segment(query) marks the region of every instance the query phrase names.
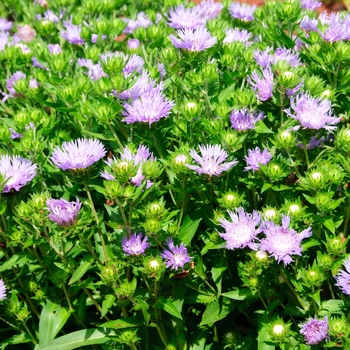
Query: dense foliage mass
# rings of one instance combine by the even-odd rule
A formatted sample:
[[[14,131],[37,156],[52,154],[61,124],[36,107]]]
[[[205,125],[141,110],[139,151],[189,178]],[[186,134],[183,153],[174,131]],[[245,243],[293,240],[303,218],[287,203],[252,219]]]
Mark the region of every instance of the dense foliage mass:
[[[315,11],[321,4],[313,0],[270,2],[259,8],[238,3],[205,1],[198,5],[172,0],[159,1],[117,0],[3,0],[0,5],[0,139],[0,349],[69,350],[86,346],[93,349],[264,350],[350,349],[350,260],[348,253],[350,206],[348,183],[350,176],[350,129],[348,125],[350,102],[350,16],[346,13],[320,14]]]

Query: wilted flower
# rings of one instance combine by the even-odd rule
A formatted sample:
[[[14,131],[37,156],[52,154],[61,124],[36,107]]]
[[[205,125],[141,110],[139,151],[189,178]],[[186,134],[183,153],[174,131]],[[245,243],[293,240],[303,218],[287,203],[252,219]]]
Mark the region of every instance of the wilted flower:
[[[160,120],[160,119],[168,117],[174,105],[175,105],[173,101],[169,101],[163,94],[162,92],[156,90],[152,90],[141,95],[139,99],[132,101],[130,104],[126,103],[123,105],[125,110],[121,113],[126,117],[122,120],[128,124],[140,122],[151,124]]]
[[[27,159],[17,156],[4,155],[0,157],[0,173],[5,181],[5,186],[2,192],[5,193],[12,192],[13,190],[18,191],[30,181],[34,178],[36,174],[37,166]]]
[[[49,43],[48,48],[51,54],[57,55],[62,52],[62,50],[60,46],[61,45],[55,44],[50,44]]]
[[[345,270],[341,270],[335,278],[337,282],[336,285],[336,286],[340,287],[341,290],[344,294],[349,295],[350,295],[350,257],[348,257],[343,263]]]
[[[268,151],[269,150],[265,149],[264,148],[262,152],[257,146],[255,149],[249,149],[248,152],[248,156],[245,156],[245,159],[248,166],[244,168],[246,171],[251,170],[255,171],[256,170],[260,170],[260,165],[266,165],[270,161],[272,156]]]
[[[6,288],[5,284],[1,278],[0,281],[0,300],[4,300],[6,297]]]
[[[81,26],[72,24],[71,22],[65,20],[64,24],[65,30],[61,30],[61,36],[69,42],[69,43],[74,44],[81,44],[85,43],[85,40],[81,38]]]
[[[68,170],[83,169],[87,168],[91,166],[100,159],[106,155],[106,151],[102,143],[98,140],[88,139],[83,138],[75,140],[68,142],[64,142],[61,147],[55,147],[51,158],[52,162],[58,167],[63,170]]]
[[[228,153],[218,145],[205,145],[201,144],[203,145],[199,145],[201,156],[193,149],[190,150],[190,154],[195,161],[200,165],[198,166],[187,164],[186,165],[189,169],[197,171],[197,173],[201,175],[203,174],[211,176],[219,176],[223,172],[228,170],[238,163],[235,160],[227,163],[223,163],[227,159]]]
[[[273,93],[272,94],[273,86],[273,74],[271,69],[270,68],[266,68],[262,70],[262,77],[258,74],[256,70],[253,71],[251,77],[248,77],[247,80],[252,87],[256,94],[257,98],[258,98],[262,101],[265,101],[271,98]]]
[[[54,221],[59,225],[63,227],[70,227],[76,223],[77,216],[81,208],[81,203],[77,197],[76,202],[69,202],[62,198],[60,199],[48,199],[46,202],[47,208],[49,211],[49,216],[50,220]]]
[[[79,60],[78,58],[78,64],[79,66],[88,68],[88,72],[87,74],[89,78],[93,81],[95,81],[100,79],[103,77],[107,77],[108,75],[104,72],[102,67],[100,63],[95,64],[89,59],[80,58]]]
[[[18,26],[18,30],[16,34],[15,34],[17,38],[18,38],[25,42],[29,42],[33,40],[34,39],[36,35],[36,31],[28,25],[23,25],[25,26]]]
[[[144,12],[139,12],[137,15],[137,19],[135,20],[124,18],[122,18],[123,21],[127,23],[127,27],[125,28],[123,32],[126,34],[130,34],[134,32],[137,28],[141,27],[145,28],[153,24],[152,23],[152,22],[147,16]]]
[[[173,45],[177,48],[185,49],[185,50],[197,52],[206,50],[216,44],[217,38],[211,36],[210,32],[204,27],[198,27],[194,29],[186,29],[177,31],[178,39],[174,35],[170,35],[169,37]]]
[[[254,20],[254,13],[257,7],[256,5],[251,6],[247,4],[237,2],[233,2],[229,7],[229,11],[232,18],[236,19],[240,19],[244,21],[250,21]]]
[[[256,112],[258,111],[251,112],[247,109],[245,108],[241,110],[233,110],[231,113],[230,119],[232,128],[238,131],[244,131],[252,129],[254,129],[256,122],[266,117],[263,112]]]
[[[314,318],[309,319],[308,322],[303,325],[300,331],[301,334],[303,335],[307,345],[316,345],[318,344],[328,337],[328,332],[329,328],[328,323],[328,319],[326,315],[322,320],[318,320],[316,317]]]
[[[12,128],[9,128],[9,129],[11,133],[11,139],[15,139],[23,137],[23,135],[17,132]]]
[[[251,33],[244,29],[232,28],[226,30],[226,36],[224,40],[223,39],[223,43],[227,43],[238,42],[246,43],[248,45],[252,43],[249,40],[251,39],[252,33]]]
[[[183,269],[184,265],[189,262],[191,261],[189,256],[188,255],[187,249],[183,243],[179,244],[181,245],[176,246],[171,238],[168,238],[166,241],[168,248],[169,249],[164,249],[163,253],[161,254],[162,258],[166,260],[166,267],[170,267],[175,270],[179,268]]]
[[[289,227],[290,221],[290,217],[286,216],[282,216],[282,226],[275,225],[273,222],[265,221],[263,224],[263,231],[267,237],[261,240],[260,249],[266,251],[274,257],[279,263],[283,261],[285,266],[293,261],[290,255],[297,255],[301,256],[301,242],[304,238],[312,236],[311,226],[299,233]]]
[[[5,32],[10,31],[13,25],[14,24],[10,21],[9,21],[5,18],[0,18],[0,32]]]
[[[340,118],[334,117],[332,116],[331,101],[327,99],[314,98],[306,93],[305,94],[301,94],[293,98],[291,98],[290,102],[291,108],[287,110],[285,110],[286,114],[292,118],[297,120],[303,128],[312,129],[325,129],[329,131],[335,129],[335,126],[325,125],[328,124],[334,125],[340,122]],[[292,109],[294,111],[295,115],[291,113],[291,110]]]
[[[127,255],[131,255],[135,256],[143,254],[148,247],[151,245],[147,242],[148,238],[146,237],[143,238],[143,234],[141,232],[140,234],[132,233],[129,239],[127,237],[123,237],[122,242],[122,248],[125,254]]]
[[[301,8],[306,9],[312,10],[316,10],[318,8],[322,5],[322,2],[315,0],[301,0]]]
[[[251,214],[245,212],[243,208],[239,208],[234,212],[228,211],[228,213],[232,221],[232,222],[225,219],[219,219],[221,226],[225,229],[225,233],[218,233],[226,242],[226,248],[231,250],[236,249],[242,249],[248,247],[254,250],[258,249],[258,246],[256,242],[256,237],[263,229],[255,227],[259,225],[261,217],[259,213],[255,211]]]

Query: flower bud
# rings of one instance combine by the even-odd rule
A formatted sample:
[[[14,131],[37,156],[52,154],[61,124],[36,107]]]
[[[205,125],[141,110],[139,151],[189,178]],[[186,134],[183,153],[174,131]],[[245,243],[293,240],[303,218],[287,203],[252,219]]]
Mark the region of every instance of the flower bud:
[[[251,279],[250,277],[248,284],[249,288],[254,289],[255,289],[259,288],[260,282],[258,278],[256,277],[252,277]]]
[[[323,270],[327,270],[327,271],[332,269],[334,262],[332,257],[328,254],[323,254],[319,252],[318,251],[317,260],[318,264]]]
[[[151,256],[149,257],[145,257],[143,260],[144,273],[149,277],[158,280],[161,278],[164,273],[166,269],[166,267],[164,263],[160,257],[155,257]]]
[[[96,61],[100,58],[101,50],[98,46],[91,46],[84,50],[84,55],[86,59],[91,59],[92,61]]]
[[[221,206],[225,209],[233,209],[237,207],[241,204],[243,197],[244,196],[240,196],[238,192],[228,191],[230,192],[223,193],[220,199],[218,199],[219,202]]]
[[[25,323],[28,318],[30,317],[30,313],[26,307],[25,308],[21,308],[16,314],[16,315],[17,318],[20,322]]]
[[[119,182],[115,180],[110,180],[112,181],[104,181],[104,186],[108,197],[107,198],[111,200],[113,200],[123,195],[123,189]]]
[[[272,340],[276,342],[283,342],[289,334],[290,325],[285,323],[282,319],[278,318],[277,320],[273,322],[270,326],[269,334],[270,334]]]
[[[10,140],[11,138],[11,132],[9,128],[2,125],[0,125],[0,138],[4,143]]]
[[[291,131],[285,130],[280,130],[275,138],[277,148],[283,148],[288,149],[294,147],[296,143],[296,139],[295,134]]]
[[[123,194],[122,194],[125,199],[130,199],[134,196],[135,192],[135,186],[129,185],[124,188]]]
[[[234,332],[230,331],[225,334],[224,333],[223,341],[225,344],[225,350],[226,348],[231,349],[235,349],[237,345],[237,338]]]
[[[110,285],[114,284],[117,279],[123,274],[124,270],[124,265],[122,262],[118,261],[109,261],[104,265],[106,266],[99,266],[100,271],[100,275],[102,282],[108,285]]]
[[[147,234],[151,235],[156,234],[162,229],[160,221],[158,219],[150,218],[151,219],[147,219],[143,224],[141,224],[144,228]]]
[[[349,328],[348,323],[346,320],[344,316],[340,317],[333,317],[335,318],[329,320],[329,331],[330,335],[335,336],[333,337],[341,338],[349,335]]]
[[[161,174],[163,170],[163,168],[159,162],[155,161],[144,161],[142,165],[142,171],[143,175],[147,178],[157,179]]]
[[[178,53],[176,49],[172,47],[167,47],[162,50],[160,54],[161,58],[160,58],[162,63],[163,62],[164,64],[173,65],[176,63],[179,57],[178,58]]]
[[[255,252],[255,256],[256,260],[258,260],[260,262],[267,262],[268,260],[268,256],[267,252],[262,250],[259,250]]]
[[[335,139],[335,147],[346,152],[350,152],[350,128],[343,128],[336,134]]]
[[[22,111],[17,113],[14,116],[14,120],[18,128],[23,129],[29,124],[30,120],[29,116],[27,112]]]
[[[161,201],[157,202],[155,202],[151,203],[146,206],[145,211],[146,216],[152,218],[152,217],[157,218],[161,218],[165,213],[166,212],[165,207],[165,203]]]
[[[137,330],[127,330],[118,335],[118,342],[122,344],[125,344],[129,346],[133,344],[136,344],[140,339],[141,338],[137,337]],[[135,348],[135,345],[132,347]],[[167,347],[168,349],[168,346]]]
[[[333,255],[340,255],[345,254],[346,250],[346,246],[347,240],[343,235],[338,235],[327,239],[326,244],[325,243],[328,252]]]
[[[279,213],[277,209],[272,207],[266,207],[263,211],[263,215],[267,220],[276,221],[279,217]]]

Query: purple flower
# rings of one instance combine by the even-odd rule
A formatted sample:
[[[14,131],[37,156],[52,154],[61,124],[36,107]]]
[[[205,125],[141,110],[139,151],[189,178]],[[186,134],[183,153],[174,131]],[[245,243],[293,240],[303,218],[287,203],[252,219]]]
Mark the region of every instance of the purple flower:
[[[121,113],[126,117],[122,120],[128,124],[140,122],[151,124],[160,120],[160,119],[168,117],[174,105],[175,105],[173,101],[169,101],[161,92],[157,91],[150,91],[152,92],[147,92],[140,96],[140,98],[131,102],[130,104],[126,103],[124,105],[125,110]]]
[[[302,81],[293,88],[291,89],[287,89],[286,91],[286,95],[289,97],[293,95],[299,91],[303,85],[304,83],[303,79]]]
[[[5,18],[0,18],[0,32],[5,32],[10,31],[13,25],[14,24],[10,21],[9,21]]]
[[[136,72],[141,73],[144,65],[144,61],[140,56],[133,54],[127,59],[127,62],[123,70],[123,73],[125,77],[127,77],[136,71]]]
[[[74,44],[84,44],[85,40],[81,38],[81,26],[75,25],[68,21],[65,21],[64,24],[65,30],[61,30],[61,36],[69,42],[69,43]]]
[[[335,276],[336,282],[337,280],[336,286],[340,287],[340,288],[343,294],[350,295],[350,257],[348,257],[343,263],[344,267],[345,265],[345,270],[340,270],[340,271],[337,276]]]
[[[265,221],[263,224],[263,231],[267,237],[261,240],[260,249],[266,251],[274,257],[279,263],[283,261],[284,265],[287,265],[293,261],[290,255],[297,255],[301,256],[302,249],[301,248],[301,242],[304,238],[312,236],[311,226],[299,233],[289,227],[290,221],[290,217],[286,216],[282,216],[282,226],[275,225],[273,222]]]
[[[39,62],[36,57],[32,57],[32,63],[34,67],[37,67],[43,69],[43,70],[47,70],[47,67],[46,67]]]
[[[237,28],[226,29],[226,36],[222,43],[226,43],[239,42],[246,43],[248,47],[251,43],[249,40],[251,39],[252,33],[251,33],[244,29],[241,30]]]
[[[317,19],[313,19],[311,18],[307,15],[305,15],[302,20],[300,24],[300,28],[307,31],[317,31],[318,29],[318,21]]]
[[[78,60],[78,64],[79,66],[88,68],[88,72],[87,74],[89,78],[93,81],[95,81],[100,79],[103,77],[107,77],[108,75],[104,72],[102,67],[100,63],[94,64],[93,64],[92,60],[88,59],[81,58],[79,59]]]
[[[236,19],[240,19],[244,21],[250,21],[254,20],[254,13],[257,7],[256,5],[251,6],[246,4],[235,2],[229,6],[229,11],[232,18]]]
[[[48,10],[44,13],[44,17],[43,18],[40,14],[36,15],[36,18],[39,20],[50,21],[48,22],[57,23],[55,24],[59,23],[59,17],[50,10]]]
[[[195,7],[196,11],[200,14],[201,17],[206,19],[207,20],[213,19],[216,18],[224,7],[221,2],[217,2],[213,0],[203,0]]]
[[[273,50],[269,47],[267,47],[264,51],[256,50],[254,50],[253,54],[255,61],[256,59],[257,64],[264,68],[270,67],[271,59],[270,51]]]
[[[26,79],[26,75],[20,71],[18,71],[14,73],[10,78],[6,80],[6,86],[8,90],[11,95],[15,95],[16,93],[14,86],[16,82],[22,79]]]
[[[143,234],[141,232],[140,234],[132,233],[129,239],[127,237],[123,237],[122,242],[122,248],[125,254],[128,255],[137,256],[143,254],[144,254],[145,250],[150,247],[150,244],[147,242],[148,238],[146,237],[143,238]]]
[[[233,110],[231,113],[230,119],[232,128],[238,131],[244,131],[252,129],[254,129],[256,122],[266,117],[263,112],[251,112],[245,108],[241,110]]]
[[[138,49],[138,48],[140,45],[140,41],[138,39],[134,38],[135,39],[129,39],[127,43],[129,49],[132,50]]]
[[[77,197],[76,202],[69,202],[62,198],[60,199],[48,199],[46,202],[47,208],[49,211],[49,216],[50,220],[54,221],[59,225],[63,227],[69,227],[73,226],[76,222],[78,214],[81,208],[81,203]]]
[[[127,27],[125,28],[123,32],[126,34],[130,34],[134,32],[137,28],[141,27],[145,28],[153,24],[152,23],[152,22],[147,16],[144,12],[139,12],[136,20],[126,19],[128,18],[122,18],[123,21],[127,23]]]
[[[176,34],[180,37],[178,39],[174,35],[170,35],[169,37],[172,43],[175,47],[187,50],[196,52],[203,51],[211,47],[216,44],[217,38],[211,36],[210,32],[204,27],[199,27],[195,29],[190,29],[178,30]]]
[[[187,249],[183,243],[179,244],[181,245],[176,246],[171,238],[168,238],[166,241],[168,248],[169,249],[164,249],[163,253],[161,254],[162,258],[166,260],[166,267],[170,267],[175,270],[179,268],[183,269],[184,265],[189,262],[191,261],[189,256],[188,255]]]
[[[261,101],[265,101],[271,98],[273,93],[272,91],[273,89],[273,74],[270,68],[266,68],[262,70],[262,77],[258,74],[256,70],[253,71],[251,77],[247,78],[247,80],[252,87],[256,94],[257,98],[261,100]]]
[[[324,142],[325,142],[328,140],[324,137],[320,137],[322,138],[318,139],[314,136],[312,136],[309,143],[306,145],[306,149],[309,150],[313,149],[313,148],[317,147]],[[300,149],[304,149],[304,144],[302,143],[298,143],[297,145]]]
[[[301,8],[306,9],[312,10],[316,10],[318,8],[322,5],[322,2],[315,0],[301,0]]]
[[[30,79],[29,86],[30,89],[37,89],[39,86],[39,84],[36,79]]]
[[[269,150],[265,149],[264,148],[262,152],[257,146],[255,149],[249,149],[248,152],[248,156],[245,156],[245,159],[248,166],[244,168],[245,170],[246,171],[251,170],[255,171],[256,170],[260,170],[260,165],[266,165],[270,161],[272,156],[268,151]]]
[[[276,64],[281,61],[284,61],[292,67],[296,67],[301,65],[300,61],[299,54],[295,52],[291,49],[281,48],[277,48],[274,55],[272,55],[271,60],[272,64]]]
[[[50,44],[49,43],[48,48],[51,54],[57,55],[61,53],[62,51],[61,47],[59,46],[61,45],[55,44]]]
[[[9,128],[9,129],[11,133],[11,139],[15,139],[23,137],[23,135],[17,132],[12,128]]]
[[[219,221],[221,225],[225,230],[225,233],[218,233],[226,242],[226,248],[231,250],[236,249],[241,249],[247,247],[254,250],[258,249],[258,245],[255,241],[257,236],[263,229],[255,227],[259,225],[261,217],[259,213],[255,211],[251,214],[245,212],[243,208],[239,208],[234,212],[228,211],[232,222],[225,219],[220,219]]]
[[[166,70],[164,64],[160,63],[158,63],[157,67],[161,78],[163,78],[166,74]]]
[[[314,98],[306,93],[305,94],[301,94],[291,99],[290,102],[291,108],[287,110],[285,110],[286,114],[299,122],[301,126],[305,129],[325,129],[329,131],[335,129],[335,126],[330,126],[340,122],[340,118],[334,117],[332,116],[331,101],[327,99]],[[292,114],[291,110],[292,109],[295,114],[296,115]]]
[[[2,300],[6,299],[6,288],[5,284],[1,278],[0,281],[0,300]]]
[[[37,166],[27,159],[17,156],[4,155],[0,157],[0,174],[3,178],[5,182],[5,185],[2,193],[6,193],[16,191],[18,191],[35,177],[37,168]]]
[[[8,42],[9,34],[6,32],[0,32],[0,51],[3,51],[5,48]]]
[[[195,161],[200,165],[198,166],[185,164],[189,169],[197,171],[197,173],[201,175],[203,174],[211,176],[220,176],[222,172],[223,172],[228,170],[237,164],[236,160],[227,163],[223,163],[227,159],[228,153],[218,145],[203,145],[199,145],[201,156],[193,149],[190,150],[190,154]]]
[[[94,45],[96,43],[98,38],[98,34],[92,34],[91,41]],[[105,40],[107,37],[107,35],[102,35],[101,38],[103,40]]]
[[[316,345],[318,344],[328,337],[328,319],[326,315],[322,320],[317,320],[319,319],[313,318],[309,319],[308,322],[303,325],[300,331],[301,334],[303,335],[307,345]]]
[[[83,138],[68,142],[64,142],[61,147],[55,147],[51,158],[52,162],[59,168],[63,170],[68,170],[83,169],[87,168],[91,166],[100,159],[104,157],[106,153],[106,151],[102,143],[98,140],[88,139]]]

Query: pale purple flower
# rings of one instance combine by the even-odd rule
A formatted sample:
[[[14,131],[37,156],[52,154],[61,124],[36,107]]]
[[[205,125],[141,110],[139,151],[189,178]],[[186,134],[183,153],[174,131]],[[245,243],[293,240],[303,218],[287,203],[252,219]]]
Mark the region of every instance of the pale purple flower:
[[[6,287],[4,282],[1,278],[0,281],[0,300],[2,300],[6,299]]]
[[[60,199],[48,199],[46,202],[47,208],[49,212],[49,216],[50,220],[55,222],[59,225],[63,227],[71,227],[76,223],[78,214],[81,208],[81,203],[77,197],[75,202],[70,202],[62,198]]]
[[[200,14],[201,17],[207,19],[205,20],[210,20],[216,18],[224,7],[224,6],[221,2],[217,2],[213,0],[203,0],[195,7],[196,11]]]
[[[16,191],[18,191],[35,177],[37,169],[37,166],[27,159],[23,158],[19,156],[14,156],[4,155],[0,157],[0,173],[5,181],[5,186],[2,192],[5,193]]]
[[[164,249],[163,253],[161,255],[162,258],[166,260],[166,267],[170,267],[175,270],[179,269],[179,268],[183,269],[185,264],[190,262],[191,260],[189,256],[188,257],[188,252],[186,247],[182,242],[180,245],[176,246],[171,238],[167,238],[166,243],[169,249]]]
[[[299,91],[302,87],[304,83],[303,79],[302,81],[293,88],[289,89],[286,90],[286,94],[289,98],[290,97]]]
[[[276,64],[281,61],[285,61],[286,63],[292,67],[296,67],[301,65],[299,54],[291,49],[281,48],[277,48],[275,51],[274,55],[271,55],[271,63]]]
[[[250,21],[254,20],[254,13],[257,7],[256,5],[251,6],[247,4],[235,2],[229,6],[229,11],[232,18],[236,19],[240,19],[244,21]]]
[[[300,28],[307,31],[317,31],[318,29],[318,20],[316,19],[311,18],[307,15],[305,15],[302,20],[300,24]]]
[[[157,67],[161,78],[163,78],[166,74],[166,70],[164,64],[160,63],[158,63]]]
[[[179,38],[176,38],[174,35],[170,35],[169,37],[173,45],[177,48],[183,49],[196,52],[203,51],[215,45],[217,41],[217,37],[212,37],[209,31],[204,27],[198,27],[195,29],[191,29],[177,30],[177,34]]]
[[[9,128],[9,129],[11,133],[11,139],[15,139],[23,137],[23,135],[17,132],[12,128]]]
[[[248,47],[251,43],[250,40],[253,34],[244,29],[232,28],[226,30],[226,36],[222,43],[226,43],[239,42],[245,43]]]
[[[36,57],[32,57],[32,63],[34,67],[40,68],[44,70],[47,70],[47,67],[46,67],[39,62]]]
[[[9,37],[9,33],[5,32],[0,32],[0,51],[3,51],[5,48],[8,42]]]
[[[94,45],[96,43],[98,38],[98,34],[92,34],[91,41]],[[103,40],[105,40],[107,37],[107,35],[102,35],[101,38]]]
[[[127,43],[129,49],[133,50],[138,49],[138,48],[140,45],[140,41],[138,39],[134,38],[135,39],[129,39]]]
[[[317,147],[322,144],[322,143],[327,141],[328,140],[324,137],[320,137],[322,138],[318,139],[314,136],[312,136],[309,143],[306,145],[306,149],[309,150],[313,149],[313,148]],[[302,143],[298,143],[297,145],[300,149],[304,149],[304,144]]]
[[[334,285],[339,286],[343,294],[350,295],[350,257],[348,257],[343,263],[343,264],[345,268],[344,270],[340,270],[338,274],[335,277],[337,283]]]
[[[126,78],[134,72],[136,72],[141,73],[144,65],[144,60],[139,56],[135,54],[133,54],[129,56],[125,56],[129,58],[127,58],[127,62],[123,70],[123,73]]]
[[[334,117],[332,116],[331,101],[327,99],[314,98],[306,93],[298,95],[290,100],[291,108],[285,111],[287,115],[296,120],[297,120],[304,129],[325,129],[329,131],[334,130],[337,126],[331,126],[340,122],[340,118]],[[291,110],[295,113],[292,114]]]
[[[131,102],[130,104],[126,103],[124,105],[125,110],[121,113],[126,117],[122,120],[128,124],[141,122],[151,124],[160,120],[160,119],[168,117],[171,112],[171,110],[175,105],[173,101],[169,101],[163,94],[162,92],[153,91],[145,93],[138,99]]]
[[[322,5],[322,2],[315,0],[301,0],[301,8],[306,9],[312,10],[316,10],[318,8]]]
[[[323,26],[322,30],[318,30],[319,34],[323,37],[325,41],[330,42],[335,42],[341,40],[350,40],[350,32],[349,27],[350,23],[350,19],[348,15],[344,17],[339,13],[323,13],[319,16],[319,20]]]
[[[102,143],[98,140],[81,138],[81,139],[74,140],[69,142],[64,142],[61,147],[56,146],[53,151],[51,159],[54,164],[59,168],[63,170],[71,170],[82,169],[87,168],[91,166],[100,159],[104,157],[106,153],[106,151]]]
[[[248,156],[245,156],[245,158],[247,165],[244,169],[246,170],[244,171],[252,170],[253,172],[257,170],[260,170],[260,165],[264,165],[268,164],[271,159],[272,155],[269,153],[267,149],[263,149],[262,151],[257,147],[254,149],[249,149],[248,152]]]
[[[256,111],[252,112],[245,108],[241,110],[234,110],[231,112],[230,119],[232,128],[238,131],[244,131],[252,129],[254,129],[256,122],[266,117],[263,112],[260,112]]]
[[[262,230],[261,228],[257,228],[260,222],[261,217],[259,213],[254,210],[252,214],[246,213],[242,207],[234,212],[228,211],[231,221],[224,219],[219,219],[219,222],[224,229],[225,229],[225,233],[218,233],[226,242],[226,248],[231,250],[236,249],[242,249],[248,247],[254,250],[258,249],[258,246],[256,242],[257,236]]]
[[[272,48],[268,47],[263,51],[259,50],[254,50],[253,54],[255,61],[256,59],[257,64],[264,68],[266,68],[270,67],[271,59],[270,50],[271,52]]]
[[[71,22],[65,20],[64,24],[65,30],[61,30],[61,36],[69,42],[69,43],[78,45],[79,44],[84,44],[85,40],[81,38],[81,26],[72,24]]]
[[[260,249],[266,251],[278,261],[279,264],[282,260],[285,266],[294,261],[290,255],[297,255],[301,256],[302,249],[301,246],[301,241],[305,238],[312,236],[311,227],[309,227],[298,234],[293,228],[289,228],[290,222],[290,217],[286,216],[282,216],[282,226],[278,226],[272,222],[267,221],[263,222],[263,231],[267,238],[263,238],[260,243]]]
[[[16,93],[14,86],[16,82],[22,79],[26,79],[26,75],[20,71],[18,71],[14,73],[10,78],[6,80],[6,85],[7,89],[11,95],[15,95]]]
[[[132,234],[131,234],[129,240],[125,235],[122,240],[122,248],[125,254],[128,255],[136,256],[144,254],[145,250],[150,247],[150,244],[146,241],[148,241],[148,237],[143,237],[142,233],[138,234],[134,233]]]
[[[5,18],[0,18],[0,32],[5,32],[10,31],[13,25],[14,24],[10,21],[9,21]]]
[[[41,21],[41,20],[46,21],[47,21],[58,24],[60,20],[59,17],[50,10],[46,10],[44,14],[44,17],[43,17],[39,14],[36,15],[36,18]]]
[[[273,94],[273,74],[271,69],[270,68],[266,68],[262,70],[262,77],[258,74],[256,70],[253,71],[251,77],[247,78],[248,83],[251,85],[256,94],[257,98],[261,100],[261,101],[265,101],[271,98]]]
[[[237,164],[236,160],[230,162],[224,163],[228,156],[227,152],[218,145],[205,145],[201,144],[203,145],[199,145],[201,156],[193,149],[190,150],[190,154],[195,161],[199,164],[199,166],[187,164],[185,164],[189,169],[197,171],[197,173],[201,175],[203,174],[211,176],[220,176],[222,172],[226,171],[230,169]]]
[[[93,81],[95,81],[100,79],[103,77],[107,77],[108,75],[104,72],[102,67],[100,63],[95,64],[89,59],[80,58],[79,60],[78,58],[78,64],[79,66],[88,68],[87,76]]]
[[[125,28],[123,32],[126,34],[130,34],[134,32],[137,28],[141,27],[145,28],[153,24],[152,23],[152,22],[147,16],[144,12],[139,12],[137,15],[137,19],[135,20],[124,18],[122,18],[123,21],[127,23],[127,27]]]
[[[62,51],[61,47],[59,46],[61,45],[55,44],[50,44],[49,43],[48,48],[51,54],[56,55],[60,54]]]
[[[39,86],[39,84],[37,80],[33,78],[34,79],[30,79],[29,86],[30,89],[37,89]]]
[[[328,338],[328,332],[329,328],[328,323],[328,319],[326,315],[322,320],[319,320],[315,317],[308,320],[308,322],[303,325],[300,331],[301,334],[303,335],[307,345],[316,345],[320,343],[325,339]]]

